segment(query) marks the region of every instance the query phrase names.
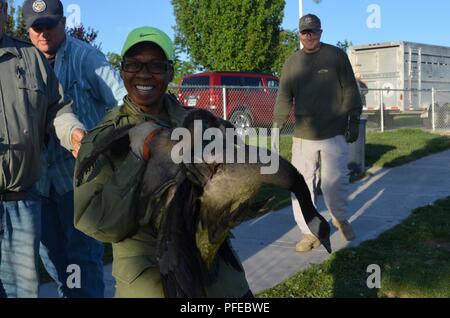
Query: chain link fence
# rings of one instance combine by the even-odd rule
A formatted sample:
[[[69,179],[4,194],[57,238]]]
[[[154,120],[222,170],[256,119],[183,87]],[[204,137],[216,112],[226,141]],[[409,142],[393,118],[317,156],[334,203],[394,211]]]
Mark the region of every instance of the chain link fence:
[[[391,129],[406,128],[417,128],[434,131],[450,131],[450,91],[438,90],[431,89],[425,90],[374,89],[368,89],[364,95],[363,100],[365,102],[363,114],[367,119],[367,129],[382,131]]]
[[[172,86],[171,91],[175,93],[181,103],[187,107],[196,107],[208,110],[217,116],[230,121],[242,133],[248,132],[252,128],[271,128],[273,121],[273,114],[278,90],[277,88],[257,87],[219,87],[197,86]],[[295,125],[295,118],[292,110],[287,122],[281,133],[292,133]]]
[[[391,129],[406,128],[417,128],[434,131],[450,131],[450,90],[406,90],[384,89],[367,89],[363,94],[364,108],[363,115],[367,120],[366,126],[368,130],[382,131]],[[273,121],[273,116],[278,88],[248,87],[220,87],[198,86],[179,86],[173,85],[170,89],[178,98],[184,106],[202,108],[210,111],[217,116],[230,121],[242,132],[248,131],[252,128],[270,128]],[[295,118],[292,110],[287,122],[281,133],[286,134],[292,134],[295,126]]]
[[[433,90],[433,96],[434,101],[430,110],[431,116],[429,116],[429,128],[433,130],[443,130],[450,131],[450,90]]]

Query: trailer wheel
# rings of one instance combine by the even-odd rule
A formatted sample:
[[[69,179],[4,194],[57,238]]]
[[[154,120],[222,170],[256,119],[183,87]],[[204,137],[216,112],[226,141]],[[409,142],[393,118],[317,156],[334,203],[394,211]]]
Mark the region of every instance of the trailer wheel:
[[[243,136],[249,134],[249,130],[252,126],[252,120],[251,116],[247,111],[243,109],[239,109],[239,110],[234,111],[230,118],[230,121],[236,128],[237,133],[242,137]]]
[[[394,115],[385,110],[383,114],[384,124],[384,128],[387,129],[393,128],[394,124]],[[368,116],[369,120],[373,122],[380,127],[381,125],[381,112],[382,111],[378,110],[373,114],[374,115]]]
[[[428,108],[428,118],[425,118],[423,119],[425,128],[428,129],[432,129],[433,127],[433,108],[431,104]],[[440,120],[440,113],[441,107],[439,104],[435,103],[434,110],[435,108],[435,123],[436,127],[439,127],[441,125]]]

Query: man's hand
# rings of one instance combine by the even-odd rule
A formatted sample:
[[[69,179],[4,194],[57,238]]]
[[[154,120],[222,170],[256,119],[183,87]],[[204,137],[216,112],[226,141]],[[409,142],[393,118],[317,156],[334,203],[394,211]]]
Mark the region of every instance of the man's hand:
[[[274,153],[279,154],[280,135],[280,129],[279,129],[275,126],[274,128],[273,126],[271,137],[271,151]]]
[[[81,146],[81,142],[84,137],[85,137],[86,133],[85,131],[79,128],[76,128],[72,133],[71,138],[72,146],[73,144],[72,154],[76,159],[78,155],[78,152]]]
[[[348,144],[349,143],[353,143],[357,141],[359,135],[360,119],[358,115],[350,115],[349,117],[348,115],[347,127],[345,133],[345,138]]]

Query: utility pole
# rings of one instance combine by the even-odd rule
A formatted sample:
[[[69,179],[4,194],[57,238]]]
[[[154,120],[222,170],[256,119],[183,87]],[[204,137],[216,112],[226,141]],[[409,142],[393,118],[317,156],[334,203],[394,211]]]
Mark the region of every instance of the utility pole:
[[[303,15],[303,0],[299,0],[299,20]]]
[[[303,15],[303,0],[299,0],[299,22],[300,20],[300,19]],[[301,41],[299,41],[300,43],[299,42],[300,46],[300,50],[304,49],[303,48],[303,46],[301,42]],[[301,36],[299,33],[299,40],[300,40],[300,36]]]

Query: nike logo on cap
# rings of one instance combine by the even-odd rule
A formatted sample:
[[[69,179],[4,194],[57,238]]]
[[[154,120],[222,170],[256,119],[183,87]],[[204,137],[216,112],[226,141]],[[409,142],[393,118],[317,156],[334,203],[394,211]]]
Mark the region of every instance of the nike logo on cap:
[[[141,38],[146,37],[151,35],[155,35],[153,34],[140,34],[140,36]]]

